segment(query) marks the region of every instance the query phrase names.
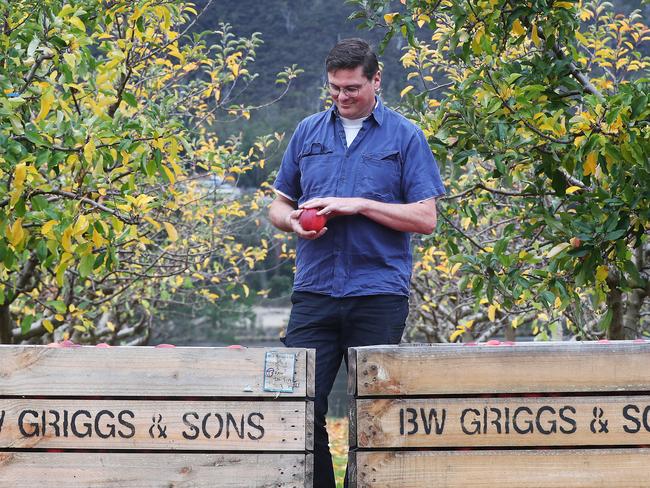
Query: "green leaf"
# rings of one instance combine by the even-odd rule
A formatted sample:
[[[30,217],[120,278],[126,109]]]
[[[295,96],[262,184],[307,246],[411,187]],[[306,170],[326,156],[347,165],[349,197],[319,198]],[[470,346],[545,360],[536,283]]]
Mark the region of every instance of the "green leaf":
[[[41,195],[36,195],[32,197],[31,196],[31,201],[33,209],[37,211],[42,211],[49,207],[49,203],[46,198]]]
[[[57,300],[46,301],[46,305],[53,308],[58,312],[56,313],[65,314],[67,311],[67,307],[66,305],[63,301]]]
[[[94,269],[95,261],[95,256],[92,254],[87,254],[89,255],[83,256],[78,267],[78,271],[81,277],[85,278],[91,274]]]
[[[122,97],[125,102],[132,107],[137,108],[138,104],[137,100],[133,94],[127,92],[123,92]]]
[[[23,334],[27,333],[30,329],[35,319],[36,318],[32,315],[25,315],[22,320],[21,323],[21,331]]]

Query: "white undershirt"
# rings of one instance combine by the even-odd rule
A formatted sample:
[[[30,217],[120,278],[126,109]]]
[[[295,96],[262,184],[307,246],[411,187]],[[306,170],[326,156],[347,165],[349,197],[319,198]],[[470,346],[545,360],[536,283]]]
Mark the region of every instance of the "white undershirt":
[[[347,146],[350,147],[355,138],[362,127],[364,121],[367,117],[356,119],[349,119],[342,117],[340,117],[343,127],[345,131]]]

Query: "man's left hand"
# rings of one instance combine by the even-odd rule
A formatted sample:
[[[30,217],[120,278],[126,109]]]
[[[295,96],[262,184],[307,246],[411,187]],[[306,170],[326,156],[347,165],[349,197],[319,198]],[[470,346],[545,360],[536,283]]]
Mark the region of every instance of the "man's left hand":
[[[328,218],[344,215],[354,215],[362,212],[366,199],[360,198],[325,197],[312,199],[300,206],[300,208],[322,208],[318,213],[320,215],[324,215]]]

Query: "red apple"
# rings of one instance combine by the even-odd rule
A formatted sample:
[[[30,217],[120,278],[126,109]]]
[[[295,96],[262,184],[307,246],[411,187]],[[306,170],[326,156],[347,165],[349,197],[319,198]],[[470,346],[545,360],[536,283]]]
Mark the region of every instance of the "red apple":
[[[302,228],[307,231],[314,231],[319,232],[325,225],[328,219],[323,215],[318,215],[317,212],[322,209],[316,208],[311,208],[309,209],[304,209],[299,218],[299,222]]]

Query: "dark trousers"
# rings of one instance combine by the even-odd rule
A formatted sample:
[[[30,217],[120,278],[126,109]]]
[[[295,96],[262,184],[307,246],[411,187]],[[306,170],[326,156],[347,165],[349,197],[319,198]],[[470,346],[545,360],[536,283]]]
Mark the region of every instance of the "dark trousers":
[[[347,365],[347,348],[356,346],[386,344],[396,344],[400,341],[408,314],[408,297],[396,295],[379,295],[359,297],[337,298],[306,292],[294,292],[292,296],[293,306],[284,343],[289,347],[316,348],[316,362],[314,463],[314,488],[335,488],[335,482],[332,461],[328,445],[329,441],[326,429],[327,400],[342,360],[344,357]]]

